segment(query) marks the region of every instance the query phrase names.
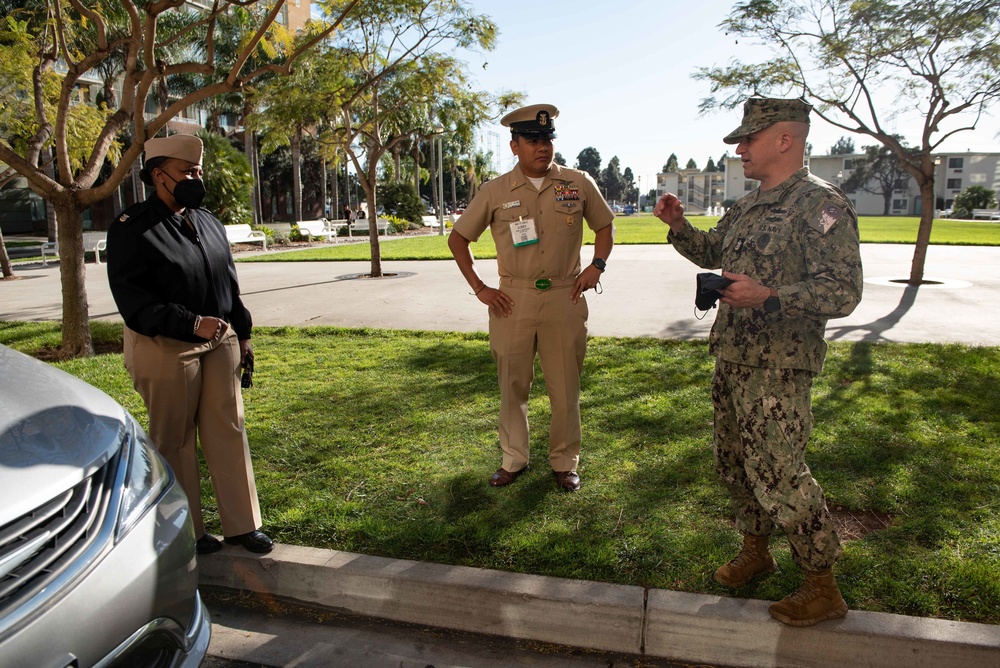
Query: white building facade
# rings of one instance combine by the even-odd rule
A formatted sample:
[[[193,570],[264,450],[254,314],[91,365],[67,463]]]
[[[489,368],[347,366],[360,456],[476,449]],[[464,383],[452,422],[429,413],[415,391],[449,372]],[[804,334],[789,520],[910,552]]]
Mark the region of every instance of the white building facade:
[[[759,182],[744,177],[741,160],[737,157],[727,157],[724,172],[708,172],[692,170],[657,174],[657,197],[670,191],[680,198],[688,212],[694,215],[703,214],[716,210],[728,201],[736,200],[755,189]],[[930,205],[936,209],[951,209],[956,195],[970,186],[978,185],[994,191],[1000,196],[1000,153],[967,153],[935,153],[935,201]],[[840,187],[851,175],[855,161],[864,158],[864,154],[806,156],[806,164],[815,175]],[[904,187],[893,191],[888,215],[919,216],[924,205],[915,179],[907,176]],[[874,186],[875,193],[860,190],[846,194],[854,204],[859,215],[882,215],[884,210],[884,198]]]

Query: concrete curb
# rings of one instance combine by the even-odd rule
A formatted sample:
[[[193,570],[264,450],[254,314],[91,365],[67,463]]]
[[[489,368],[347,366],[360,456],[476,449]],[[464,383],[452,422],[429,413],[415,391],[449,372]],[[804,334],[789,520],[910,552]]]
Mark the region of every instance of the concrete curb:
[[[782,666],[837,667],[847,665],[886,668],[970,668],[974,666],[1000,666],[1000,626],[855,611],[843,619],[804,629],[784,626],[768,617],[767,602],[702,595],[394,559],[279,544],[270,555],[259,556],[233,548],[199,559],[200,584],[280,597],[348,613],[412,623],[606,651],[626,652],[679,660],[765,668]]]

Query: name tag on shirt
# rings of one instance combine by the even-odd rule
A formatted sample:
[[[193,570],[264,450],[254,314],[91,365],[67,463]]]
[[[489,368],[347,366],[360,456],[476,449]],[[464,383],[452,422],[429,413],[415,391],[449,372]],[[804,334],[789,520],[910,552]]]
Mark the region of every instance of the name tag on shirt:
[[[532,218],[525,219],[521,218],[510,223],[511,229],[511,234],[514,246],[519,247],[533,244],[538,242],[538,237],[534,219]]]

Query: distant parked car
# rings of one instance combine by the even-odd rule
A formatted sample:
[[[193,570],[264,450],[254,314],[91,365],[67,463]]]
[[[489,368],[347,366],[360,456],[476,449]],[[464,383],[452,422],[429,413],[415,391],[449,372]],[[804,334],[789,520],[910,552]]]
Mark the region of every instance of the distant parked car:
[[[87,668],[91,666],[197,668],[207,651],[211,630],[210,619],[197,590],[198,576],[193,529],[186,496],[144,432],[126,410],[101,391],[64,372],[0,345],[0,407],[0,666]]]

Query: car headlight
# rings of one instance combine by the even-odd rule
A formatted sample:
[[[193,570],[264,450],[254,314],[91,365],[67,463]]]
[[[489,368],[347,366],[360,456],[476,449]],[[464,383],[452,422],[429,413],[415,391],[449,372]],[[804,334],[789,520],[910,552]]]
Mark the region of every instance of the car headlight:
[[[170,473],[146,434],[130,415],[126,415],[126,431],[124,443],[124,452],[126,472],[124,479],[116,535],[116,541],[120,540],[142,517],[156,502],[170,481]]]

